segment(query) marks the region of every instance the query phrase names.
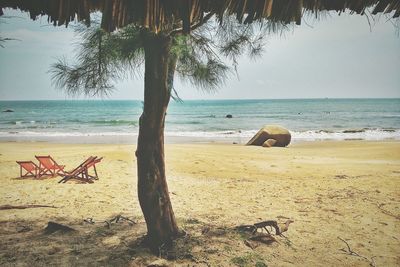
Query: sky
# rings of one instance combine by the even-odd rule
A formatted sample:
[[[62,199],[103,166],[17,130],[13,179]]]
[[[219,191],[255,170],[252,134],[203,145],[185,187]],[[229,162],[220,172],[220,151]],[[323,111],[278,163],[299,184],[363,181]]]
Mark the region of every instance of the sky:
[[[318,20],[311,18],[304,18],[301,26],[291,26],[289,31],[282,34],[272,34],[267,39],[263,55],[255,60],[244,57],[240,58],[238,66],[238,76],[234,74],[215,92],[203,92],[186,83],[175,81],[175,87],[182,100],[199,99],[274,99],[299,98],[400,98],[400,37],[394,26],[385,16],[375,17],[370,26],[366,16],[330,13],[325,18]],[[70,61],[74,58],[76,45],[79,41],[72,28],[54,27],[47,23],[47,16],[34,21],[30,20],[28,14],[6,9],[4,14],[12,18],[0,18],[0,36],[18,39],[4,43],[5,48],[0,48],[0,100],[44,100],[75,99],[53,86],[48,72],[51,64],[63,57]],[[108,99],[143,99],[143,76],[135,79],[128,79],[115,84],[115,90]]]

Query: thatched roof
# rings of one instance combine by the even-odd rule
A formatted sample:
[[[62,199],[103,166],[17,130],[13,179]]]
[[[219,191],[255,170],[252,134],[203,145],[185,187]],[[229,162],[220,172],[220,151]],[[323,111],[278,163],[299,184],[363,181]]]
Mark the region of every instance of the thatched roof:
[[[266,0],[0,0],[0,16],[3,12],[2,9],[7,7],[29,12],[32,20],[42,15],[48,15],[49,21],[55,25],[66,25],[76,19],[90,24],[90,13],[96,11],[102,12],[102,27],[108,31],[134,23],[147,27],[156,32],[170,29],[172,25],[180,25],[184,32],[189,32],[191,25],[201,22],[205,16],[213,14],[221,21],[225,15],[235,15],[240,22],[249,23],[255,20],[266,19],[285,24],[293,22],[300,25],[302,16],[305,12],[317,14],[321,11],[327,11],[334,10],[338,12],[344,12],[348,10],[353,13],[364,14],[366,8],[372,8],[372,14],[383,13],[394,13],[393,17],[400,17],[400,0],[394,0]]]

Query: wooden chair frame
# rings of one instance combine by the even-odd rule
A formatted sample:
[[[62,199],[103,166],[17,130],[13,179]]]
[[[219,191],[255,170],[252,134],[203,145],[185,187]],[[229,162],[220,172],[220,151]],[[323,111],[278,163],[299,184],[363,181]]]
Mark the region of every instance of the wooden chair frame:
[[[20,168],[20,177],[22,178],[29,177],[33,177],[37,178],[38,177],[39,167],[32,161],[15,161],[19,164]],[[34,167],[32,168],[34,169],[28,169],[23,165],[28,164],[29,164]],[[24,169],[26,173],[24,175],[23,170]]]
[[[87,164],[86,168],[86,172],[85,174],[87,179],[93,179],[98,180],[98,176],[96,168],[96,164],[101,162],[102,158],[103,160],[102,156],[101,158],[94,157],[96,158],[91,162]],[[89,174],[89,170],[92,166],[95,174],[96,175],[91,175]]]
[[[60,165],[49,155],[47,156],[35,156],[36,158],[39,162],[39,170],[38,177],[41,177],[45,175],[52,175],[50,176],[54,177],[57,175],[64,174],[64,171],[65,165]],[[51,162],[46,162],[48,160]]]
[[[100,162],[103,158],[97,158],[97,156],[91,156],[88,158],[74,169],[68,172],[65,172],[62,174],[63,178],[57,183],[65,183],[69,180],[71,179],[75,179],[90,183],[93,183],[92,179],[98,179],[98,176],[97,171],[95,165]],[[96,175],[89,175],[89,170],[92,166]]]

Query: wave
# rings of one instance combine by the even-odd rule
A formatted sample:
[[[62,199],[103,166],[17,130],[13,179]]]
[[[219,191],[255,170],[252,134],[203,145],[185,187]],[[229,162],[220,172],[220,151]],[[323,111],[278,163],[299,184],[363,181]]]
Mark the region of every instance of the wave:
[[[386,115],[382,115],[383,118],[400,118],[400,114],[388,114]]]
[[[388,140],[386,139],[400,140],[400,129],[371,129],[366,128],[362,129],[354,129],[344,130],[339,132],[319,131],[297,131],[291,132],[293,140],[305,140],[309,141],[318,140],[350,140],[354,139],[365,140]]]
[[[296,131],[290,131],[293,141],[304,141],[327,140],[349,140],[353,139],[368,140],[388,140],[386,139],[400,140],[400,129],[361,129],[359,130],[346,130],[338,132],[327,130],[318,130]],[[219,138],[250,138],[254,136],[257,132],[257,130],[253,130],[243,131],[237,130],[239,131],[223,131],[205,132],[167,132],[166,136],[189,137]]]
[[[37,121],[33,120],[27,121],[20,120],[12,121],[8,121],[0,122],[0,123],[10,125],[26,125],[30,124],[45,125],[50,125],[57,124],[61,125],[76,124],[80,124],[111,125],[135,125],[139,124],[135,121],[127,120],[98,120],[88,121],[76,119],[71,119],[73,120],[57,121]]]
[[[196,118],[217,118],[217,115],[210,114],[212,115],[203,115],[193,116]]]
[[[122,120],[116,119],[118,120],[97,120],[86,122],[90,124],[107,125],[132,125],[134,126],[138,124],[136,121],[126,120]]]
[[[19,125],[34,124],[37,122],[33,120],[29,121],[15,120],[17,121],[7,121],[1,122],[1,124],[12,125]]]
[[[138,134],[127,132],[53,132],[31,131],[9,131],[7,132],[0,132],[0,137],[14,137],[18,136],[23,137],[68,137],[97,136],[134,136]]]
[[[168,123],[172,125],[195,125],[204,124],[203,122],[194,120],[190,120],[186,121],[169,121]]]
[[[381,129],[366,129],[334,131],[323,130],[290,131],[292,136],[292,141],[305,141],[328,140],[400,140],[400,129],[393,129],[389,128]],[[1,129],[0,133],[0,137],[5,138],[10,137],[14,138],[19,136],[22,137],[66,137],[97,136],[135,136],[138,134],[137,130],[133,131],[119,131],[97,132],[67,131],[43,131],[39,129],[36,131],[32,129],[27,130],[23,129],[18,131]],[[224,139],[228,140],[245,139],[249,139],[255,135],[258,130],[226,130],[224,131],[167,131],[164,135],[171,137],[204,138],[210,140],[219,140]]]
[[[33,120],[25,121],[21,120],[18,120],[14,121],[6,121],[0,122],[1,124],[12,125],[24,125],[41,124],[46,125],[53,124],[57,124],[57,122],[53,121],[37,121]]]

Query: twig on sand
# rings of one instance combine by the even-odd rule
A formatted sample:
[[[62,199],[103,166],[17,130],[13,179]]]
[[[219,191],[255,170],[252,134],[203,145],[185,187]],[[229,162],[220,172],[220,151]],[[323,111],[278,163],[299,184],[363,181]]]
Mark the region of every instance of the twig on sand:
[[[93,218],[89,217],[91,218],[84,219],[83,221],[90,224],[95,224],[95,220],[94,222]]]
[[[131,225],[136,224],[138,224],[133,220],[132,220],[127,217],[120,215],[118,215],[109,220],[100,221],[96,221],[91,217],[89,217],[83,220],[86,223],[90,224],[94,224],[98,222],[105,223],[107,228],[111,228],[111,224],[113,223],[117,223],[121,221],[128,221]]]
[[[338,238],[338,239],[345,243],[347,247],[347,251],[345,248],[341,248],[340,250],[349,255],[354,256],[360,257],[366,259],[368,258],[365,257],[360,255],[356,252],[353,251],[348,243],[348,242],[343,239],[339,237]]]
[[[35,208],[56,208],[58,207],[46,205],[17,205],[19,206],[11,205],[2,205],[1,207],[0,205],[0,210],[18,209],[22,209]]]
[[[376,263],[374,258],[376,258],[376,256],[372,256],[374,257],[371,257],[371,261],[370,265],[373,267],[376,267]]]
[[[384,203],[380,203],[382,204],[377,204],[378,209],[383,213],[396,219],[400,220],[400,216],[398,215],[396,215],[389,211],[383,208],[384,205],[387,205]]]
[[[109,220],[105,220],[104,223],[106,223],[107,228],[110,228],[112,223],[114,222],[117,223],[120,221],[127,221],[131,223],[132,224],[136,224],[136,222],[128,218],[121,215],[117,215],[117,216]]]
[[[338,249],[348,255],[353,256],[359,257],[369,262],[371,267],[376,267],[376,264],[374,259],[376,256],[371,257],[371,259],[368,258],[364,256],[359,254],[351,249],[350,244],[349,246],[348,242],[343,239],[339,237],[338,238],[338,239],[345,243],[347,247],[347,249],[344,248]]]

